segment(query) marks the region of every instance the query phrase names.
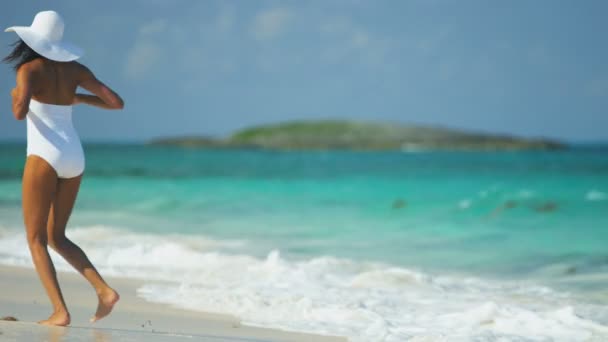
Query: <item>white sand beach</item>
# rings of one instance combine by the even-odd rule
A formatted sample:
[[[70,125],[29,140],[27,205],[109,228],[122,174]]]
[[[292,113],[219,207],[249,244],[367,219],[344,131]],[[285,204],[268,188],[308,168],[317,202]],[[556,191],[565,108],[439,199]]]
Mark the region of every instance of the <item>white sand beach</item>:
[[[94,324],[88,322],[96,307],[96,297],[92,289],[84,279],[77,274],[60,272],[58,276],[64,295],[72,316],[72,324],[68,327],[47,327],[34,323],[45,318],[52,312],[50,304],[34,270],[25,268],[0,266],[0,316],[11,316],[17,318],[18,322],[0,321],[0,341],[101,341],[105,342],[116,341],[307,341],[347,341],[347,338],[325,336],[254,327],[242,325],[237,318],[232,316],[183,310],[159,304],[149,303],[136,296],[136,290],[141,284],[136,280],[117,278],[108,278],[109,282],[120,292],[122,298],[110,316]]]

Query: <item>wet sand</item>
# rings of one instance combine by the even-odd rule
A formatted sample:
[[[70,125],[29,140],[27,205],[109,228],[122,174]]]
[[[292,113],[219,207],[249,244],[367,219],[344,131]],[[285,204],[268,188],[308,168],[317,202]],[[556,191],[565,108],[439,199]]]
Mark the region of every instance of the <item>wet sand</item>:
[[[291,332],[242,325],[237,318],[232,316],[183,310],[160,304],[149,303],[136,296],[136,289],[143,284],[137,280],[118,278],[107,278],[109,282],[121,295],[121,299],[110,316],[94,324],[88,323],[97,305],[95,293],[86,281],[77,273],[59,273],[58,277],[73,321],[69,327],[47,327],[34,323],[47,318],[51,312],[51,306],[34,270],[25,268],[0,266],[0,317],[7,316],[16,317],[18,321],[0,321],[0,341],[94,341],[98,342],[123,341],[288,341],[347,341],[346,338]]]

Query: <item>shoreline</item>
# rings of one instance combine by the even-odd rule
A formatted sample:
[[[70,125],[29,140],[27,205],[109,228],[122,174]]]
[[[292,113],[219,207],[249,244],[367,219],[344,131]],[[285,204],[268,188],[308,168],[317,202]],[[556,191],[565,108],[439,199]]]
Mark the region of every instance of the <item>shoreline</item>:
[[[90,340],[92,334],[95,341],[109,341],[127,338],[131,341],[173,341],[182,339],[202,338],[212,341],[318,341],[322,342],[347,341],[346,338],[280,330],[243,325],[237,317],[228,315],[193,311],[180,309],[167,305],[148,302],[136,295],[136,290],[144,283],[138,280],[114,277],[106,277],[107,281],[120,293],[121,298],[114,310],[109,316],[94,324],[87,322],[96,309],[97,300],[94,292],[86,280],[76,273],[68,272],[58,272],[58,278],[72,318],[71,326],[65,327],[48,327],[34,323],[45,318],[51,313],[51,306],[34,270],[27,268],[0,265],[0,286],[3,290],[0,294],[0,317],[11,316],[18,318],[18,322],[0,321],[0,336],[19,341],[49,340],[60,341],[64,339],[77,340]]]

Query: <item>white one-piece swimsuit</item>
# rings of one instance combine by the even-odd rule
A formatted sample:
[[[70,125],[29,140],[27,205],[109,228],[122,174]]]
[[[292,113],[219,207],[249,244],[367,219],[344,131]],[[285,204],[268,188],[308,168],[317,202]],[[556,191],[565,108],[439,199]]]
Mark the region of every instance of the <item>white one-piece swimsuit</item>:
[[[83,149],[78,135],[72,124],[72,106],[47,104],[31,99],[27,116],[27,156],[34,155],[43,159],[53,167],[59,178],[72,178],[82,174],[85,167],[85,162]]]

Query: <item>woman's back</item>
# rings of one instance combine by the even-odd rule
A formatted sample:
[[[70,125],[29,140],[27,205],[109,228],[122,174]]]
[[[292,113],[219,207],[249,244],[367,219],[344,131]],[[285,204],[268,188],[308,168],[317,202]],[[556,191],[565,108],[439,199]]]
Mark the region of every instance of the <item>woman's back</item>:
[[[84,79],[83,75],[89,70],[84,66],[76,62],[57,62],[42,58],[38,58],[21,66],[18,73],[25,73],[24,77],[30,80],[32,94],[32,98],[43,103],[59,105],[72,105],[77,88]]]
[[[17,120],[23,120],[29,109],[30,99],[47,104],[69,106],[75,104],[82,103],[106,109],[123,109],[124,101],[112,90],[96,78],[94,74],[85,66],[75,61],[67,62],[57,62],[43,57],[39,57],[22,64],[17,69],[17,85],[11,93],[13,100],[13,111]],[[94,95],[75,94],[78,87],[85,89]]]

